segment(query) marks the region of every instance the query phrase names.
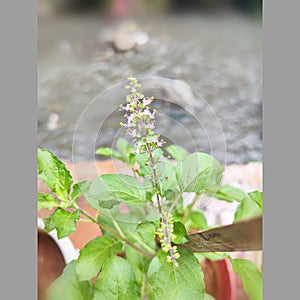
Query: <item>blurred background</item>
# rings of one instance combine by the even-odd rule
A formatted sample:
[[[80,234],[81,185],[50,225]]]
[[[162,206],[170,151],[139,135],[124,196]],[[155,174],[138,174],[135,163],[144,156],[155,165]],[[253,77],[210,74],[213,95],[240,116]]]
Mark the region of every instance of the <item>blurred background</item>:
[[[124,101],[118,97],[118,93],[127,77],[132,75],[138,78],[149,77],[161,77],[177,80],[178,85],[170,85],[165,81],[157,80],[162,98],[177,102],[169,105],[158,102],[162,113],[187,128],[189,133],[185,135],[178,128],[162,118],[158,132],[167,133],[170,141],[175,142],[191,151],[211,152],[211,138],[214,138],[214,156],[224,164],[245,163],[262,160],[262,4],[261,0],[126,0],[38,0],[39,21],[38,30],[38,146],[52,151],[61,158],[78,161],[94,159],[89,149],[91,140],[94,148],[111,146],[119,128],[120,115],[114,109]],[[74,132],[81,114],[96,95],[98,100],[94,107],[94,113],[85,118],[85,123],[74,137]],[[218,121],[223,133],[217,132],[207,137],[207,131]],[[208,109],[212,109],[216,118],[208,119]],[[72,158],[72,146],[74,139],[78,146]],[[112,93],[97,96],[113,86]],[[99,120],[103,121],[101,129],[94,126]],[[199,120],[205,123],[206,128],[199,126]]]

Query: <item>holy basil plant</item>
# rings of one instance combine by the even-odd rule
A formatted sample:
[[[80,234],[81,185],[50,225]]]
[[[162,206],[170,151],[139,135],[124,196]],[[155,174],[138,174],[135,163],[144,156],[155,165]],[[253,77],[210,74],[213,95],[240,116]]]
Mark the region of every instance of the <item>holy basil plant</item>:
[[[46,231],[56,230],[58,238],[66,237],[76,230],[76,222],[87,221],[97,224],[103,234],[88,242],[80,252],[79,259],[68,264],[63,273],[53,284],[49,290],[49,299],[57,300],[144,299],[172,300],[177,299],[207,299],[203,272],[199,262],[206,254],[193,253],[179,245],[188,242],[188,232],[195,229],[202,230],[208,228],[204,212],[194,207],[198,200],[204,195],[230,202],[235,201],[239,203],[235,215],[235,221],[262,214],[262,194],[257,191],[248,194],[234,187],[221,185],[224,168],[217,160],[205,153],[191,153],[176,145],[164,147],[165,141],[154,131],[156,110],[151,108],[154,98],[145,96],[139,91],[141,87],[135,78],[129,77],[129,83],[125,88],[130,91],[120,109],[124,111],[124,120],[119,124],[125,128],[130,140],[118,139],[117,149],[101,148],[97,150],[97,154],[111,157],[127,164],[132,171],[132,175],[116,174],[108,174],[100,176],[90,183],[86,181],[74,183],[73,179],[66,167],[54,154],[47,150],[38,149],[38,176],[51,190],[50,194],[38,193],[38,208],[52,210],[52,214],[44,220]],[[262,275],[251,261],[233,258],[227,253],[210,253],[209,259],[222,259],[226,257],[231,261],[234,271],[240,275],[246,292],[254,300],[262,299]],[[91,216],[76,203],[79,197],[84,198],[89,205],[97,211],[96,217]],[[194,201],[187,206],[184,202],[184,195],[194,195]],[[118,256],[121,252],[123,257]]]

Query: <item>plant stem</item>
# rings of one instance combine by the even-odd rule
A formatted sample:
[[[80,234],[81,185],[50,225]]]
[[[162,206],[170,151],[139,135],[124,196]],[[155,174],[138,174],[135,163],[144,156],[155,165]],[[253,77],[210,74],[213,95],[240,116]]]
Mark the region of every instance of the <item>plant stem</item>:
[[[177,203],[178,200],[180,199],[181,195],[180,193],[175,200],[173,202],[170,208],[169,207],[169,212],[171,212],[173,208],[174,208]]]
[[[186,211],[188,215],[190,212],[191,212],[194,206],[197,202],[202,196],[202,194],[200,193],[196,193],[195,197],[190,205],[187,206],[187,211]]]
[[[125,236],[118,224],[113,217],[114,216],[111,216],[113,223],[115,226],[120,235],[124,238],[125,238]]]
[[[97,224],[111,234],[133,248],[137,251],[146,256],[150,258],[152,258],[156,255],[152,254],[151,254],[138,247],[134,244],[132,243],[124,237],[119,234],[103,223],[98,220],[97,220],[94,218],[87,212],[81,208],[76,204],[74,204],[74,207],[80,211],[80,213],[86,217],[93,222]]]
[[[120,235],[125,239],[127,238],[125,236],[119,225],[112,215],[111,214],[111,218],[113,222],[113,223],[115,226]],[[155,254],[155,251],[146,244],[141,240],[139,239],[138,241],[145,249],[151,253]],[[129,235],[131,235],[132,237],[132,235],[129,231]]]
[[[139,238],[138,243],[140,243],[140,245],[144,247],[148,252],[155,254],[156,252],[145,243],[140,239]],[[133,236],[133,234],[129,234],[132,236]]]
[[[94,223],[97,223],[97,220],[94,218],[87,212],[83,209],[81,208],[76,204],[74,204],[74,207],[79,210],[81,214],[88,218],[88,219]]]
[[[187,222],[189,214],[190,214],[194,206],[197,202],[202,196],[202,194],[200,193],[196,193],[195,197],[192,202],[192,203],[187,206],[185,214],[183,218],[183,223],[185,224]]]
[[[146,145],[150,160],[153,171],[153,175],[154,183],[156,192],[156,196],[158,205],[159,212],[161,216],[162,214],[162,210],[159,195],[158,183],[157,178],[157,174],[155,166],[155,162],[152,154],[150,145],[147,142]]]
[[[89,219],[84,219],[80,218],[79,221],[82,222],[91,223],[93,222]]]
[[[153,157],[152,155],[151,146],[146,141],[146,145],[147,151],[149,155],[150,160],[153,171],[153,176],[156,193],[157,202],[158,204],[158,209],[161,216],[162,214],[162,209],[159,196],[159,191],[158,187],[157,174],[155,166],[155,162]],[[142,136],[147,137],[147,131],[145,127],[145,124],[140,120],[138,125],[142,133]],[[136,110],[139,112],[142,110],[139,108],[138,101],[136,93],[136,91],[134,91],[133,94],[134,98],[133,99],[136,105]]]

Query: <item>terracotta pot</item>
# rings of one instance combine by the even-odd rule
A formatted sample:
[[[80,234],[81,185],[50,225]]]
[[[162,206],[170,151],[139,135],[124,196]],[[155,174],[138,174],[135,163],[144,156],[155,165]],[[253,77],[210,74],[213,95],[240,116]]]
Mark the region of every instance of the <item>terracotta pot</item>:
[[[240,278],[237,274],[233,272],[231,264],[228,259],[218,260],[213,261],[213,260],[206,259],[200,263],[204,273],[204,277],[206,288],[206,292],[211,295],[217,300],[249,300],[248,296],[245,294]]]
[[[58,240],[55,231],[48,233],[42,229],[44,228],[41,218],[38,221],[38,300],[44,300],[46,291],[53,281],[61,275],[66,264],[73,260],[77,258],[77,253],[75,249],[70,240],[66,238]]]

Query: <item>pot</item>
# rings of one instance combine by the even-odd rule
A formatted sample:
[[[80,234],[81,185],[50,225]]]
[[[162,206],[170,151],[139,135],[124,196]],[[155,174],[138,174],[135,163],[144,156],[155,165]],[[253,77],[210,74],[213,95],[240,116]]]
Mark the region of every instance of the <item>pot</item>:
[[[65,238],[58,240],[55,230],[49,233],[44,230],[44,225],[42,220],[38,218],[38,300],[44,300],[45,298],[46,291],[53,281],[57,279],[61,275],[66,264],[75,259],[79,256],[69,238]]]
[[[213,260],[206,259],[200,262],[204,274],[204,278],[206,287],[206,293],[210,294],[217,300],[249,300],[249,298],[246,294],[243,288],[242,283],[240,278],[233,270],[229,259]]]

